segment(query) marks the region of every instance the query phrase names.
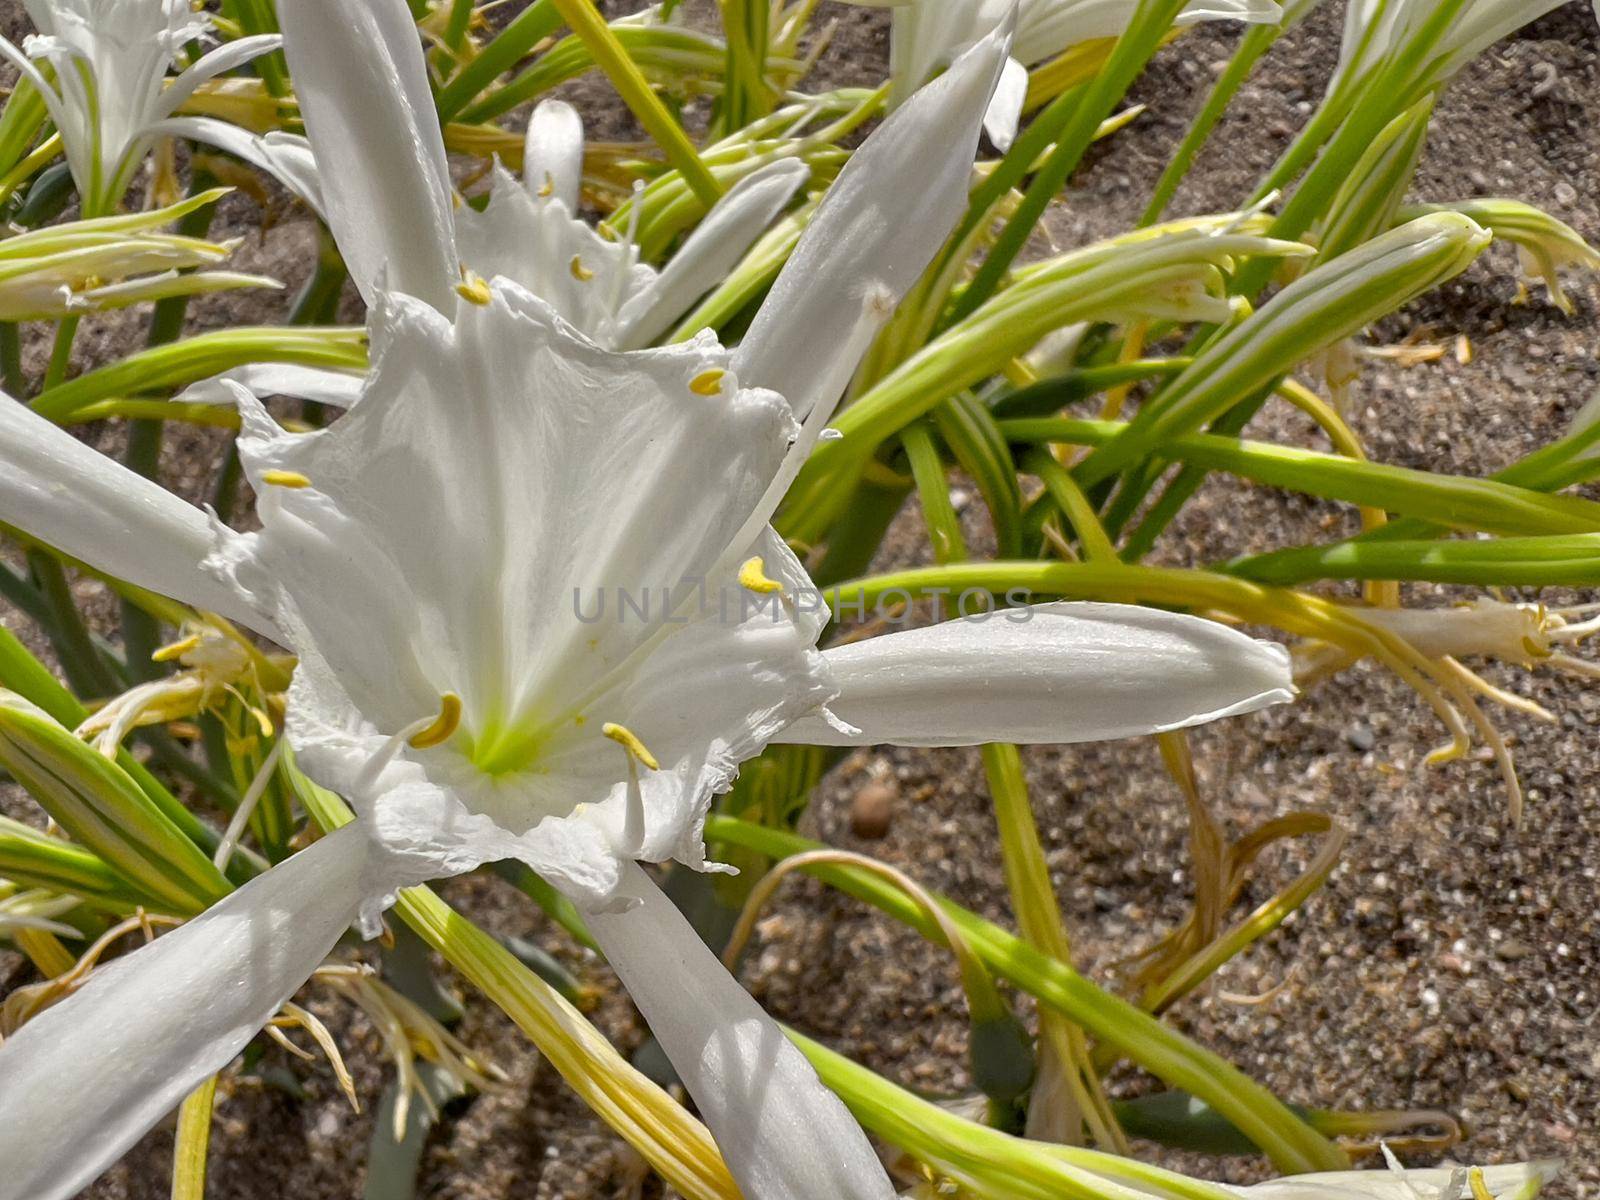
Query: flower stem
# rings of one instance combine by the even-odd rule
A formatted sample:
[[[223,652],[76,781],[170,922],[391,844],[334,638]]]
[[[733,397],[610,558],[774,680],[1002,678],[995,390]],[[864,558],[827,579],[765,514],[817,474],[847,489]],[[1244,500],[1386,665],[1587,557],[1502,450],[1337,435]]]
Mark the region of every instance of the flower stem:
[[[175,1146],[171,1200],[204,1200],[207,1158],[217,1076],[212,1075],[186,1098],[180,1106]]]

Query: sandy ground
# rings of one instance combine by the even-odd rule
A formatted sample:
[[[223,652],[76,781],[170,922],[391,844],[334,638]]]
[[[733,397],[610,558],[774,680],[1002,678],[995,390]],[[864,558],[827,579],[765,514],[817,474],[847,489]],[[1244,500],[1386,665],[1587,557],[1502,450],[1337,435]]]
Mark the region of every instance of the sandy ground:
[[[1291,1101],[1337,1108],[1445,1107],[1468,1127],[1459,1156],[1484,1162],[1558,1154],[1570,1162],[1555,1196],[1600,1196],[1600,927],[1596,915],[1600,697],[1571,680],[1493,669],[1487,675],[1553,710],[1556,724],[1497,714],[1514,743],[1530,801],[1527,829],[1510,831],[1494,767],[1480,759],[1427,769],[1420,759],[1443,735],[1421,702],[1379,669],[1359,665],[1289,708],[1211,728],[1193,739],[1208,800],[1235,835],[1289,809],[1328,812],[1353,834],[1330,885],[1283,928],[1173,1010],[1172,1021]],[[1571,319],[1542,302],[1515,306],[1511,252],[1498,248],[1460,279],[1384,326],[1375,340],[1392,343],[1418,330],[1471,336],[1477,356],[1408,370],[1374,362],[1356,391],[1354,422],[1379,460],[1473,474],[1490,471],[1558,434],[1600,376],[1595,281],[1575,278]],[[788,883],[748,963],[746,981],[774,1014],[907,1085],[940,1091],[966,1086],[964,1007],[948,957],[855,903],[808,883]],[[1441,103],[1417,190],[1424,200],[1508,194],[1545,207],[1600,241],[1600,61],[1588,6],[1569,4],[1469,68]],[[1036,807],[1080,967],[1114,983],[1116,961],[1181,921],[1190,898],[1182,805],[1149,744],[1026,752]],[[499,1013],[470,997],[461,1034],[509,1072],[511,1087],[453,1109],[428,1143],[419,1193],[433,1200],[587,1200],[631,1194],[632,1158],[577,1102]],[[827,840],[879,856],[997,921],[1010,921],[977,752],[857,754],[819,789],[807,826]],[[359,1194],[374,1101],[386,1075],[371,1028],[323,995],[312,1001],[343,1038],[365,1105],[358,1116],[340,1098],[328,1070],[268,1055],[298,1075],[309,1098],[301,1102],[251,1076],[227,1079],[219,1102],[210,1187],[212,1200],[342,1200]],[[1204,27],[1165,50],[1133,94],[1151,110],[1096,152],[1048,223],[1063,248],[1126,228],[1235,39],[1231,31]],[[1333,64],[1341,4],[1334,3],[1271,52],[1178,197],[1177,214],[1236,205],[1309,112]],[[1349,518],[1331,505],[1214,481],[1158,551],[1168,563],[1203,562],[1342,530]],[[493,930],[535,938],[608,996],[594,1018],[627,1049],[641,1034],[614,981],[498,879],[450,882],[443,893]],[[168,1194],[172,1133],[158,1129],[86,1194],[98,1200],[142,1200]],[[881,73],[887,42],[877,18],[825,4],[843,24],[822,68],[829,81],[871,80]],[[240,251],[244,267],[303,262],[310,246],[304,222],[289,221]],[[888,836],[864,843],[850,833],[851,804],[868,781],[887,782],[894,796]],[[168,481],[198,496],[210,438],[172,438]],[[197,305],[197,327],[274,316],[283,301],[233,298]],[[93,322],[79,354],[85,366],[141,335],[136,317]],[[1304,865],[1304,847],[1269,852],[1240,913]],[[1262,1175],[1257,1161],[1206,1162],[1139,1146],[1157,1160],[1240,1181]],[[921,559],[921,519],[904,513],[884,551],[884,565]],[[1267,415],[1257,432],[1316,445],[1298,418]],[[242,233],[257,221],[253,204],[232,199],[224,215]],[[0,989],[28,978],[17,958],[0,954]],[[587,111],[613,130],[598,89],[582,88]],[[1118,1074],[1119,1093],[1148,1090],[1147,1078]],[[1272,991],[1269,1002],[1244,1006],[1231,997]],[[17,33],[14,3],[0,24]]]

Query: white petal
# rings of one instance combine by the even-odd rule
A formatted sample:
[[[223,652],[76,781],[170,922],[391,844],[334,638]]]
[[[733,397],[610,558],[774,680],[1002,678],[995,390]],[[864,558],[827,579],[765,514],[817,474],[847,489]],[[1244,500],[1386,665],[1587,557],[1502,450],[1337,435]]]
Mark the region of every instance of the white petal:
[[[353,825],[337,831],[260,876],[191,921],[153,943],[98,969],[80,990],[28,1022],[0,1051],[0,1200],[65,1200],[83,1189],[206,1077],[224,1067],[307,979],[352,920],[369,881],[365,832]]]
[[[1458,1182],[1464,1184],[1466,1168],[1450,1165],[1424,1169],[1378,1169],[1313,1173],[1270,1180],[1250,1186],[1229,1186],[1229,1190],[1253,1200],[1442,1200]],[[1559,1159],[1483,1167],[1484,1184],[1492,1196],[1503,1197],[1517,1192],[1532,1180],[1547,1183],[1559,1173]],[[1471,1194],[1463,1190],[1458,1195]]]
[[[823,652],[840,692],[830,711],[860,732],[851,736],[819,716],[806,717],[773,740],[814,744],[950,746],[1000,742],[1053,744],[1108,740],[1178,729],[1288,701],[1294,694],[1287,653],[1278,645],[1254,640],[1213,621],[1129,605],[1089,603],[1054,603],[1000,611],[879,637]]]
[[[562,100],[545,100],[538,105],[531,116],[526,134],[523,169],[524,185],[533,197],[557,200],[564,205],[569,216],[577,216],[584,149],[584,132],[581,117],[571,105]],[[551,189],[546,198],[539,195],[546,185]]]
[[[1284,16],[1282,6],[1275,0],[1191,0],[1179,15],[1176,23],[1182,25],[1212,20],[1232,20],[1260,24],[1273,24],[1281,21]]]
[[[505,276],[551,305],[560,316],[602,346],[613,346],[619,308],[627,296],[646,290],[657,277],[652,268],[638,262],[636,248],[623,242],[607,242],[586,222],[575,218],[564,203],[534,197],[499,166],[494,168],[489,202],[481,212],[466,206],[456,212],[456,235],[460,257],[465,266],[483,277]]]
[[[811,173],[805,162],[793,158],[776,161],[745,177],[718,200],[649,287],[634,295],[620,310],[617,349],[637,348],[653,342],[691,305],[725,277],[784,208]]]
[[[168,85],[160,95],[156,114],[163,118],[173,113],[192,96],[200,84],[281,47],[283,38],[276,34],[262,34],[238,38],[210,50]]]
[[[417,31],[404,0],[279,0],[278,13],[301,112],[320,170],[330,227],[363,297],[372,304],[380,275],[391,289],[414,295],[444,312],[452,309],[458,270],[453,238],[452,195],[448,166]]]
[[[308,140],[297,135],[276,131],[258,135],[224,121],[205,117],[173,117],[151,126],[151,132],[202,142],[219,148],[270,174],[324,219],[327,214],[315,158]]]
[[[823,1086],[812,1067],[776,1024],[726,971],[677,909],[638,866],[629,864],[622,887],[642,902],[630,911],[588,915],[589,928],[662,1045],[715,1138],[743,1194],[755,1200],[893,1200],[895,1192],[869,1142],[840,1100]]]
[[[1068,0],[1061,2],[1030,5],[1020,19],[1015,50],[1016,57],[1030,65],[1042,62],[1088,40],[1117,37],[1125,30],[1137,6],[1135,0]],[[1281,7],[1273,0],[1192,0],[1177,17],[1175,24],[1187,25],[1209,20],[1234,20],[1257,23],[1274,23],[1282,19]]]
[[[1008,152],[1015,136],[1028,89],[1029,79],[1027,68],[1014,58],[1007,58],[1000,80],[984,117],[984,129],[991,143],[1002,153]]]
[[[17,48],[9,39],[0,36],[0,56],[17,69],[22,77],[32,84],[45,104],[53,123],[60,129],[73,127],[71,116],[63,105],[59,94],[25,53]],[[67,140],[63,134],[63,141]]]
[[[363,377],[324,369],[293,364],[255,363],[236,367],[190,385],[174,397],[174,401],[233,405],[238,397],[229,384],[243,387],[259,399],[275,396],[283,396],[312,401],[343,409],[354,406],[366,382]]]
[[[741,378],[784,395],[802,421],[817,405],[834,406],[876,331],[928,265],[965,208],[980,125],[1006,56],[1010,38],[1009,21],[960,58],[949,70],[888,117],[851,157],[798,243],[736,353],[735,366]]]
[[[20,403],[0,394],[0,520],[110,575],[241,622],[270,636],[275,632],[271,622],[244,601],[240,594],[202,571],[202,562],[213,551],[218,534],[203,512],[91,448]]]

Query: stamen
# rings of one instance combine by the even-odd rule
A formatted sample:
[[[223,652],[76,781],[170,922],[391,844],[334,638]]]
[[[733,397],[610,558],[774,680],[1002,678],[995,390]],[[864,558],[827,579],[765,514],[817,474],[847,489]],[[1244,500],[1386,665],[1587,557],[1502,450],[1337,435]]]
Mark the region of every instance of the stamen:
[[[601,727],[604,736],[622,745],[627,752],[650,770],[659,770],[659,762],[639,738],[628,728],[617,723],[607,722]]]
[[[492,299],[492,292],[487,282],[480,276],[472,272],[467,272],[463,281],[456,285],[456,291],[462,298],[479,306],[488,306]]]
[[[712,368],[698,374],[690,381],[689,388],[692,393],[702,396],[713,396],[721,393],[721,382],[727,371],[721,368]]]
[[[541,186],[537,189],[537,195],[541,198],[548,198],[554,194],[554,182],[552,174],[547,170],[544,174],[544,181]]]
[[[175,660],[198,647],[201,642],[201,635],[197,633],[188,637],[161,647],[151,654],[151,661],[159,663],[163,663]]]
[[[583,265],[581,255],[575,254],[570,261],[569,270],[572,276],[580,282],[586,282],[594,278],[594,272]]]
[[[428,730],[438,723],[439,718],[423,717],[408,725],[389,737],[364,765],[350,789],[352,795],[362,797],[373,789],[382,773],[393,761],[411,738]]]
[[[460,723],[462,712],[462,701],[455,692],[445,692],[441,697],[440,715],[430,725],[408,738],[408,744],[414,748],[421,749],[429,748],[445,742],[454,734]]]
[[[292,489],[302,489],[310,486],[311,482],[307,476],[299,472],[279,469],[269,469],[261,473],[261,479],[264,484]]]
[[[629,749],[625,754],[628,772],[625,815],[621,843],[616,849],[621,853],[631,857],[641,853],[644,845],[645,827],[644,803],[635,756]]]
[[[781,593],[784,587],[781,583],[770,578],[765,573],[763,559],[758,555],[746,561],[741,567],[737,577],[740,585],[752,591],[763,594]]]

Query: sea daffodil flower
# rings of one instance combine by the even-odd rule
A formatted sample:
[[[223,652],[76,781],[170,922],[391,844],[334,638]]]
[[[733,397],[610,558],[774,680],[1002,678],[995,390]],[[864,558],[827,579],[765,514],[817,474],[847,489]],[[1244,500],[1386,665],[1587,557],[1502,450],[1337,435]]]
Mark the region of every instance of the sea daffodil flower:
[[[708,334],[671,348],[622,352],[600,346],[514,280],[463,281],[450,239],[411,254],[404,291],[373,285],[371,371],[358,404],[325,431],[287,433],[240,387],[242,461],[259,498],[260,532],[236,535],[17,404],[0,405],[0,518],[104,570],[239,620],[297,653],[286,731],[307,774],[348,797],[361,816],[166,935],[107,968],[0,1046],[0,1200],[56,1200],[80,1189],[201,1079],[222,1067],[305,979],[351,921],[369,930],[396,889],[508,857],[526,861],[579,904],[697,1103],[745,1194],[755,1200],[890,1198],[894,1192],[864,1135],[794,1046],[724,970],[638,864],[669,859],[705,869],[700,827],[712,795],[791,723],[820,720],[845,737],[957,744],[1020,728],[1038,742],[1143,734],[1289,698],[1286,654],[1212,623],[1172,614],[1063,605],[886,636],[852,650],[836,681],[804,569],[766,524],[871,337],[961,212],[978,130],[1007,46],[1001,34],[983,41],[869,137],[836,182],[742,344],[730,353]],[[1110,639],[1123,653],[1102,675],[1125,720],[1081,724],[1070,665]],[[325,178],[336,234],[373,180]],[[634,603],[593,621],[592,596],[626,593]],[[856,714],[854,680],[872,682],[853,733],[827,706]],[[421,72],[418,49],[384,60]],[[909,717],[874,727],[897,704],[912,704]],[[355,262],[397,261],[372,244]],[[1162,669],[1118,669],[1153,656]]]
[[[26,0],[24,5],[38,32],[24,40],[24,51],[0,37],[0,52],[37,88],[61,137],[64,151],[86,216],[102,216],[115,209],[141,163],[156,124],[174,113],[203,83],[279,46],[276,34],[240,38],[211,50],[171,81],[166,74],[185,45],[209,32],[211,22],[184,0]],[[46,60],[54,70],[53,84],[34,65],[33,59]]]
[[[891,20],[890,105],[901,103],[933,74],[992,30],[1015,4],[1017,26],[1011,54],[985,120],[985,129],[994,145],[1006,150],[1015,134],[1028,86],[1028,69],[1088,40],[1119,37],[1133,16],[1138,0],[916,0],[910,3],[888,0],[894,6]],[[1180,13],[1177,24],[1185,25],[1218,18],[1272,24],[1283,17],[1277,0],[1191,0]],[[873,6],[881,6],[885,0],[855,0]]]

